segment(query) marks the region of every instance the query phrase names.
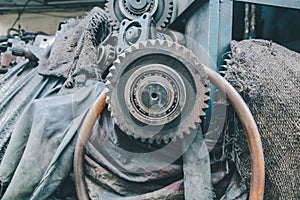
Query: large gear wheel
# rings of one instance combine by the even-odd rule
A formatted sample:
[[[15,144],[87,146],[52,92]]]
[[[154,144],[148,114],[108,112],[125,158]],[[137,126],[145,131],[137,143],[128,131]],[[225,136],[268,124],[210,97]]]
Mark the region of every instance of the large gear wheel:
[[[147,141],[151,143],[155,140],[159,145],[163,139],[165,143],[176,140],[176,136],[183,138],[184,134],[190,134],[191,130],[196,130],[201,121],[200,116],[205,114],[204,110],[209,106],[205,103],[210,99],[207,95],[209,90],[208,83],[204,69],[197,57],[193,53],[183,46],[173,42],[165,40],[150,40],[138,43],[125,50],[122,54],[120,54],[114,64],[110,69],[106,84],[107,92],[107,102],[113,118],[121,130],[137,139],[139,138],[143,141]]]
[[[126,19],[131,20],[135,20],[142,16],[145,13],[150,13],[154,20],[158,29],[161,30],[166,27],[170,20],[172,16],[173,10],[173,0],[107,0],[105,7],[107,13],[112,26],[114,30],[118,30],[120,26],[120,22]]]

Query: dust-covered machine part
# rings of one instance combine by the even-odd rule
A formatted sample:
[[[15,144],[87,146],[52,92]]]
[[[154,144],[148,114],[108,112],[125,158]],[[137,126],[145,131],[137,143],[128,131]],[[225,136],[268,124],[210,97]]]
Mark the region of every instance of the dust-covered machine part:
[[[205,115],[204,109],[209,106],[205,103],[210,97],[206,95],[209,90],[205,72],[203,67],[197,57],[185,47],[170,41],[156,39],[158,40],[149,40],[135,44],[118,56],[114,64],[110,69],[110,73],[107,77],[107,81],[106,86],[108,90],[108,96],[107,101],[113,117],[118,126],[127,134],[144,141],[161,143],[162,139],[166,144],[171,140],[175,140],[177,135],[182,139],[184,134],[189,134],[191,131],[196,129],[201,121],[200,115]]]
[[[124,19],[133,20],[137,19],[145,13],[149,13],[153,18],[159,30],[160,30],[166,27],[170,21],[173,11],[173,0],[107,0],[105,8],[113,29],[117,30],[120,28],[120,24]]]

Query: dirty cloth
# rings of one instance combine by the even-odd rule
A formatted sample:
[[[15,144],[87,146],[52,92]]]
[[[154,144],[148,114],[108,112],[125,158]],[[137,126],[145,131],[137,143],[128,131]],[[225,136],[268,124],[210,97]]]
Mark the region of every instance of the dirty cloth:
[[[20,199],[45,199],[57,190],[63,181],[69,174],[72,169],[74,151],[76,139],[76,132],[80,127],[82,122],[89,107],[95,100],[104,87],[103,83],[96,81],[88,81],[84,87],[74,89],[69,91],[69,94],[65,92],[46,98],[34,100],[26,109],[22,114],[16,124],[9,144],[0,167],[0,179],[2,187],[8,185],[8,187],[2,198],[3,200]]]
[[[11,136],[14,126],[23,111],[28,105],[32,100],[50,96],[57,93],[61,87],[63,82],[61,79],[52,77],[45,77],[38,74],[38,68],[32,68],[28,67],[28,60],[27,60],[20,63],[5,74],[0,76],[0,163],[4,153]]]
[[[300,91],[300,54],[287,49],[275,43],[269,41],[259,40],[247,40],[239,42],[235,41],[231,42],[231,59],[227,60],[225,77],[236,89],[243,96],[251,111],[257,124],[261,137],[264,151],[266,175],[265,190],[265,199],[300,199],[300,167],[299,163],[300,157]],[[236,161],[238,169],[245,182],[249,184],[251,175],[250,172],[250,159],[247,141],[245,137],[244,131],[239,122],[235,120],[234,127],[237,138],[234,150],[236,155]]]
[[[39,73],[47,76],[51,75],[52,76],[74,79],[76,85],[84,85],[84,82],[89,78],[93,78],[101,80],[101,75],[96,65],[96,47],[106,38],[109,33],[108,20],[104,10],[98,7],[95,7],[85,15],[81,20],[75,19],[69,19],[66,23],[62,25],[62,30],[58,32],[48,59],[43,61],[42,65],[45,67],[39,69]]]
[[[203,143],[203,136],[201,130],[192,134],[190,138],[186,135],[186,140],[180,140],[172,147],[181,148],[188,142],[188,147],[183,152],[173,153],[176,149],[171,152],[168,145],[148,144],[132,138],[127,135],[118,128],[106,108],[95,125],[87,149],[87,154],[85,157],[85,164],[86,180],[89,190],[89,195],[91,199],[122,199],[126,200],[145,199],[212,199],[212,193],[209,156],[205,143]],[[168,160],[174,161],[168,163]]]

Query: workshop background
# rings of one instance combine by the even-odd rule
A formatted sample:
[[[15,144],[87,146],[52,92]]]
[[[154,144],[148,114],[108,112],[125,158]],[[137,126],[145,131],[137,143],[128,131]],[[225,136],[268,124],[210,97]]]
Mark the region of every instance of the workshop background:
[[[177,10],[172,14],[177,15],[174,24],[171,17],[170,29],[179,31],[196,40],[205,48],[218,66],[219,70],[228,69],[221,73],[241,94],[247,102],[260,128],[265,151],[266,165],[266,195],[270,195],[271,199],[278,196],[290,195],[288,199],[300,194],[293,187],[297,188],[299,176],[294,176],[299,168],[297,163],[299,142],[297,119],[299,119],[298,93],[299,55],[276,44],[278,43],[295,51],[300,51],[300,23],[298,19],[300,12],[300,0],[182,0],[173,0],[178,5]],[[6,40],[0,47],[8,52],[2,53],[3,57],[9,58],[10,46],[16,45],[7,39],[14,37],[29,41],[34,39],[23,38],[24,33],[31,33],[30,37],[41,35],[45,37],[54,37],[45,35],[53,35],[60,26],[60,22],[73,17],[81,17],[95,6],[104,7],[104,1],[78,1],[74,0],[62,1],[36,0],[0,0],[0,35],[2,40]],[[50,79],[54,75],[59,78],[44,84],[40,84],[34,79],[28,78],[34,86],[24,83],[17,73],[15,87],[6,84],[2,89],[15,104],[8,101],[1,95],[0,101],[3,111],[15,109],[15,113],[21,112],[16,107],[23,109],[27,103],[23,101],[17,102],[16,94],[22,96],[22,92],[30,97],[27,91],[35,87],[48,87],[40,90],[43,91],[56,85],[73,87],[73,78],[78,78],[80,85],[86,80],[80,76],[90,69],[82,70],[81,66],[94,66],[90,63],[96,55],[96,48],[92,48],[93,52],[87,51],[88,47],[94,47],[93,43],[80,35],[75,33],[74,40],[59,34],[49,58],[44,59],[45,69],[51,71],[52,63],[73,64],[76,68],[68,68],[66,75],[61,80],[60,73],[51,73],[47,74],[35,69],[31,73],[38,78],[45,76]],[[228,136],[220,139],[220,146],[216,146],[215,150],[224,149],[227,142],[235,148],[230,147],[231,151],[223,150],[228,168],[228,161],[237,163],[237,168],[241,173],[244,180],[250,179],[249,161],[244,161],[251,155],[244,149],[247,149],[246,140],[234,138],[227,141]],[[21,77],[27,77],[27,70],[36,67],[38,59],[31,52],[19,45],[20,48],[11,48],[16,55],[29,58],[31,65],[24,67],[25,75]],[[98,23],[94,26],[92,17],[94,12],[81,21],[81,27],[86,27],[90,23],[93,28],[97,27],[96,32],[87,32],[94,29],[80,29],[86,30],[87,34],[102,35],[106,38],[105,33],[99,24],[108,22],[100,17]],[[4,134],[3,150],[8,142],[13,124],[10,120],[16,120],[20,115],[14,114],[3,126]],[[2,68],[4,74],[11,75],[11,69],[16,71],[20,65],[15,66],[18,60],[14,63],[10,62]],[[72,43],[80,37],[82,42],[79,46],[80,52],[68,47],[77,47],[78,42]],[[187,46],[197,53],[199,46],[188,43]],[[14,183],[10,183],[12,193],[19,190]],[[222,197],[223,190],[215,189],[217,197]],[[234,122],[236,131],[234,136],[238,136],[239,124]],[[29,145],[35,153],[36,142]],[[60,112],[56,112],[57,121],[61,121]],[[9,151],[7,158],[13,157],[14,151]],[[268,39],[268,41],[256,40],[246,40],[257,38]],[[17,84],[22,82],[28,87],[22,88]],[[107,56],[107,60],[113,62],[113,56]],[[29,157],[25,153],[23,157],[27,162]],[[10,103],[11,107],[7,109],[6,101]],[[245,159],[241,156],[240,152],[245,152]],[[230,40],[244,40],[238,43]],[[103,77],[104,73],[94,77]],[[63,163],[71,165],[71,161]],[[50,41],[43,38],[42,42]],[[18,178],[26,180],[17,174]],[[70,106],[73,101],[66,103]],[[102,41],[95,39],[95,43]],[[75,56],[73,52],[81,54]],[[3,82],[12,79],[6,78]],[[52,119],[45,121],[51,123]],[[25,119],[24,124],[29,124]],[[52,155],[45,157],[50,159]],[[71,59],[66,62],[67,57]],[[224,160],[215,159],[221,162]],[[208,63],[203,63],[209,67]],[[55,101],[51,101],[57,106]],[[51,114],[51,119],[55,118]],[[86,61],[87,65],[82,64]],[[294,122],[295,126],[291,126]],[[241,141],[245,141],[244,145]]]
[[[37,32],[41,31],[48,34],[54,34],[58,28],[59,23],[73,17],[78,17],[82,16],[89,11],[95,6],[104,7],[105,3],[105,0],[0,0],[0,35],[6,35],[9,28],[23,29],[30,32]],[[300,20],[298,20],[300,13],[299,9],[292,9],[287,6],[281,7],[264,5],[262,4],[254,4],[248,8],[246,4],[240,0],[234,1],[232,37],[235,40],[240,40],[248,38],[258,38],[271,40],[299,52],[300,50],[300,44],[299,40],[300,30]],[[300,4],[298,0],[293,0],[288,4],[295,5]],[[246,30],[247,22],[255,29],[252,30]],[[247,11],[249,13],[254,12],[254,16],[246,16]],[[269,2],[272,4],[273,0]]]

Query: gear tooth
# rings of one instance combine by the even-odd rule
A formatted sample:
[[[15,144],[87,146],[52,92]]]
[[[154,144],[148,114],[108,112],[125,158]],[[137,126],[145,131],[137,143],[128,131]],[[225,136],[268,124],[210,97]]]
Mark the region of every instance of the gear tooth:
[[[178,50],[183,46],[177,43],[173,43],[176,45],[175,49]]]
[[[162,41],[163,43],[163,40],[157,39],[159,40],[154,40],[155,44],[154,42],[154,45],[157,46],[163,45]]]
[[[127,133],[126,131],[126,133],[128,136],[133,138],[133,137],[131,133]],[[123,130],[123,132],[124,132],[124,131]]]
[[[183,47],[182,52],[183,55],[188,56],[188,52],[189,54],[190,52],[187,48]]]
[[[196,66],[199,66],[197,68],[201,70],[199,71],[203,71],[201,69],[203,68],[201,64],[201,60],[193,53],[190,55],[191,59],[193,59],[194,62]]]
[[[111,81],[113,77],[113,74],[111,73],[109,73],[106,78],[107,78],[106,86],[107,85],[112,85],[112,82]]]
[[[176,136],[172,138],[171,141],[173,142],[177,142],[177,137]]]
[[[125,52],[124,52],[120,54],[118,58],[118,60],[120,61],[120,65],[121,64],[123,60],[124,60],[126,56]]]
[[[110,67],[109,71],[112,73],[114,73],[116,69],[116,66],[114,65],[111,67]]]
[[[204,77],[204,84],[207,88],[208,86],[209,88],[210,82],[208,78],[208,76],[207,73]]]
[[[104,5],[104,9],[106,13],[109,13],[108,8],[109,4],[108,6],[109,3],[108,0],[106,0]]]
[[[194,122],[191,127],[193,130],[196,130],[198,125],[201,121],[200,117],[198,117],[200,122]]]
[[[110,89],[111,85],[111,81],[109,80],[107,80],[105,84],[105,87],[109,89]],[[106,91],[106,95],[108,92],[109,91]]]
[[[198,61],[198,60],[194,53],[192,52],[190,52],[189,58],[194,61],[195,64],[198,65],[201,63],[199,62]]]
[[[209,93],[211,90],[209,87],[205,87],[205,93]]]
[[[228,68],[228,66],[226,65],[222,65],[221,67],[227,70]]]
[[[148,138],[148,141],[151,145],[154,141],[154,139],[152,138]]]
[[[197,127],[195,128],[197,128],[200,123],[201,125],[202,120],[201,119],[202,114],[201,116],[201,110],[200,113],[197,117],[195,121]]]
[[[107,109],[108,111],[112,111],[112,108],[110,102],[109,104],[107,98],[106,100],[108,104],[108,108]]]
[[[164,42],[168,48],[172,48],[172,47],[174,43],[174,42],[167,40],[164,41]]]
[[[144,144],[146,141],[146,139],[145,138],[141,138],[141,140]]]
[[[130,136],[134,135],[133,134],[130,130],[126,128],[127,127],[123,124],[121,125],[123,132],[124,132],[128,134]]]
[[[164,143],[167,144],[169,143],[170,139],[169,137],[165,136],[163,139]]]
[[[110,112],[111,119],[112,117],[113,119],[113,120],[116,124],[116,121],[114,117],[114,113],[113,108]]]
[[[162,140],[161,138],[156,138],[155,140],[157,144],[161,144]]]
[[[180,132],[178,135],[179,138],[182,139],[183,139],[184,135],[183,136],[183,132]]]
[[[170,48],[176,50],[177,48],[177,43],[173,42],[172,41],[172,46],[171,44]]]
[[[173,42],[168,40],[162,40],[161,45],[164,46],[168,47],[169,49],[171,47]]]
[[[206,95],[204,95],[204,101],[206,101],[210,100],[210,96]]]
[[[113,64],[116,66],[121,64],[121,62],[118,56],[118,59],[115,60]]]
[[[205,103],[203,105],[203,109],[205,109],[209,108],[209,105]]]
[[[165,19],[163,22],[162,26],[163,28],[166,27],[166,26],[169,21],[168,19]],[[171,14],[170,16],[168,12],[168,17],[171,17]]]
[[[110,96],[106,96],[106,102],[109,103],[111,102],[111,100]]]
[[[169,143],[169,138],[164,138],[164,143],[167,144]]]
[[[224,62],[225,60],[226,64],[229,64],[233,61],[230,59],[225,59]]]
[[[112,87],[113,87],[111,83],[108,81],[105,83],[106,92],[105,93],[108,97],[111,93]]]
[[[108,107],[109,111],[113,112],[112,111],[111,99],[110,98],[106,98],[106,102],[108,105]]]
[[[221,74],[219,75],[225,76],[227,74],[225,73],[227,72],[223,71],[218,72]]]
[[[133,51],[138,50],[138,46],[139,45],[135,44],[133,45],[132,45],[130,49]]]
[[[193,130],[197,130],[195,129],[190,127],[189,129],[184,132],[184,134],[189,135],[190,135]],[[192,124],[192,126],[193,126],[193,125]]]
[[[139,137],[137,135],[133,134],[131,134],[131,137],[132,135],[135,140],[139,139]],[[127,133],[128,133],[128,132],[127,131]]]
[[[138,43],[138,48],[143,48],[147,47],[147,42],[143,41],[143,42]]]
[[[155,40],[147,40],[147,45],[146,46],[148,47],[155,46]]]
[[[206,116],[206,114],[202,109],[200,112],[200,116]]]

